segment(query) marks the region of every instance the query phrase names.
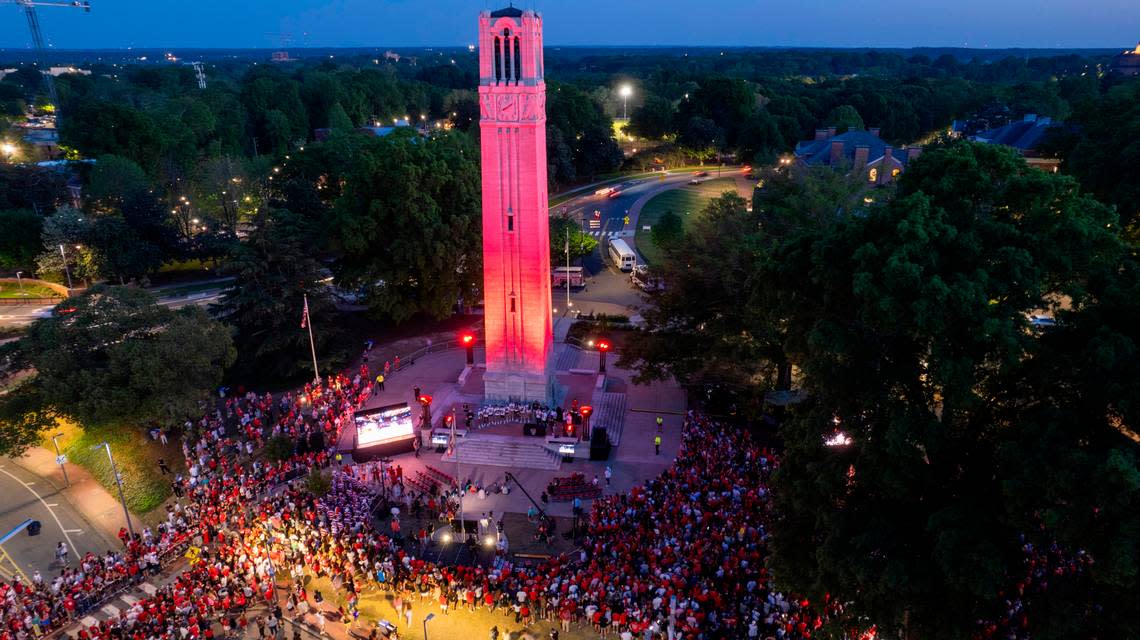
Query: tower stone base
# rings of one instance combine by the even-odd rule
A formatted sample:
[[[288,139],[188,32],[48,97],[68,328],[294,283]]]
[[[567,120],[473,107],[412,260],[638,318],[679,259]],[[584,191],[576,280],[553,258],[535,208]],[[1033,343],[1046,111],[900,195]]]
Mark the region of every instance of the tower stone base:
[[[548,406],[553,406],[557,401],[557,384],[552,374],[545,374],[525,373],[506,371],[493,371],[487,370],[484,375],[485,401],[493,403],[516,402],[538,402]]]

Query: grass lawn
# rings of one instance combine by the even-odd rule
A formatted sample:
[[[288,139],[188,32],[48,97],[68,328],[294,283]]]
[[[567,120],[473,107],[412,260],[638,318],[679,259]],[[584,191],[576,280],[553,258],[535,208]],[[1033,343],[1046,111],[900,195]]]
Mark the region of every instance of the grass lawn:
[[[672,211],[681,217],[687,229],[709,201],[719,196],[726,191],[736,191],[735,177],[710,179],[697,185],[686,185],[660,193],[649,200],[639,214],[635,238],[637,250],[649,265],[660,259],[660,251],[651,238],[651,232],[644,230],[645,225],[652,227],[665,212]]]
[[[58,443],[70,461],[87,469],[113,496],[117,497],[117,490],[105,448],[91,448],[105,441],[109,443],[123,482],[124,495],[132,512],[142,516],[158,507],[171,495],[170,478],[164,478],[158,471],[157,459],[163,457],[176,473],[183,473],[181,452],[173,445],[177,438],[171,438],[172,445],[164,449],[159,442],[153,440],[140,428],[124,425],[116,428],[96,429],[84,429],[71,422],[60,420],[57,428],[50,433],[63,433]],[[51,440],[47,437],[42,446],[53,451]]]
[[[4,282],[0,284],[0,298],[10,299],[27,297],[28,298],[63,298],[60,294],[45,286],[24,282],[22,290],[18,283],[12,283]]]

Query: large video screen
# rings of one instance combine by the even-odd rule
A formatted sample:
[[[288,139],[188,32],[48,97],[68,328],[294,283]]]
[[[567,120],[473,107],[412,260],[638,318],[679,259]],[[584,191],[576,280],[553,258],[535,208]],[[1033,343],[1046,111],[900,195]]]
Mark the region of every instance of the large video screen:
[[[357,447],[361,448],[408,439],[414,437],[413,411],[406,403],[401,403],[358,412],[354,415],[357,431]]]

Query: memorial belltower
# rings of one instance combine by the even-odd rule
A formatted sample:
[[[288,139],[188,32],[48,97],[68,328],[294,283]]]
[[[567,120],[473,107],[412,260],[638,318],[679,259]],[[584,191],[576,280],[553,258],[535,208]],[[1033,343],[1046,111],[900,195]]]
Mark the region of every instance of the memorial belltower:
[[[552,314],[547,181],[545,87],[543,76],[542,19],[537,13],[511,7],[492,12],[483,11],[479,18],[480,81],[479,85],[482,180],[482,212],[486,355],[485,400],[554,402]]]

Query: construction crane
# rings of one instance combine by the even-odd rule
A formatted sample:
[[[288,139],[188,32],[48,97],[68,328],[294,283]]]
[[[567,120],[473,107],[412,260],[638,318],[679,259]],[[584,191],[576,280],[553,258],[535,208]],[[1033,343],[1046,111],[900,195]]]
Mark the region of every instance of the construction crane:
[[[207,79],[204,71],[204,67],[203,63],[199,61],[189,63],[195,71],[199,90],[203,90],[207,88]]]
[[[37,56],[37,64],[42,67],[45,63],[45,55],[46,49],[42,32],[39,22],[36,7],[40,6],[80,8],[86,12],[90,12],[90,0],[0,0],[0,4],[14,4],[23,7]],[[54,78],[48,69],[44,76],[44,80],[50,103],[56,110],[58,120],[58,96],[54,82]]]

